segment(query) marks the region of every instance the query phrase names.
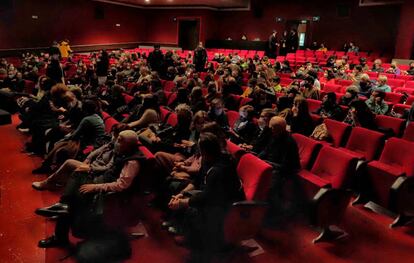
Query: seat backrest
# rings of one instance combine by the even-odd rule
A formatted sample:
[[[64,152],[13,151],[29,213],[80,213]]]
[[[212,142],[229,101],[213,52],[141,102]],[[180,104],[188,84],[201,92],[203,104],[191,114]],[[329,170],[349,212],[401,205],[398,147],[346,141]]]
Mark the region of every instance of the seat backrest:
[[[402,139],[410,141],[413,141],[414,143],[414,124],[412,121],[405,129]]]
[[[410,110],[411,106],[409,105],[401,104],[397,104],[393,106],[392,110],[396,113],[403,115],[405,111]]]
[[[374,131],[360,127],[353,127],[351,134],[346,145],[346,148],[352,151],[364,154],[365,160],[369,161],[373,160],[382,149],[385,137],[382,133]]]
[[[385,163],[389,165],[397,166],[403,170],[407,176],[414,176],[414,142],[410,142],[402,139],[396,138],[390,138],[385,144],[385,146],[379,161]]]
[[[227,140],[227,149],[230,154],[237,160],[241,158],[241,156],[245,154],[246,152],[245,150],[229,140]]]
[[[163,87],[164,85],[164,91],[173,91],[176,86],[176,84],[172,81],[165,81]]]
[[[134,98],[134,97],[128,94],[125,94],[124,92],[123,96],[126,104],[130,103]]]
[[[347,136],[349,131],[351,128],[351,126],[345,123],[329,119],[325,119],[324,122],[327,128],[329,134],[332,140],[332,144],[334,147],[338,147],[342,145]]]
[[[118,121],[111,117],[107,118],[104,122],[105,126],[105,131],[106,133],[110,133],[112,129],[112,128],[115,124],[119,123]]]
[[[382,128],[391,129],[393,132],[395,136],[399,136],[402,132],[403,127],[405,120],[388,116],[384,115],[376,115],[375,120],[376,125],[380,128]]]
[[[175,112],[171,112],[171,113],[168,117],[166,121],[169,125],[174,126],[172,127],[176,126],[177,122],[178,122],[177,118],[177,114]]]
[[[405,84],[405,80],[397,79],[390,79],[386,82],[388,82],[387,84],[391,86],[399,87],[403,87]]]
[[[390,92],[386,92],[385,97],[385,99],[383,99],[387,102],[390,102],[394,104],[397,104],[401,102],[403,97],[403,94],[399,93]]]
[[[234,126],[234,125],[239,118],[240,117],[238,112],[236,111],[229,111],[231,110],[227,111],[227,116],[229,125],[232,129]]]
[[[300,158],[301,167],[304,169],[310,169],[312,166],[313,162],[322,146],[323,145],[319,142],[303,135],[295,133],[292,136],[295,140],[298,146]]]
[[[320,107],[322,103],[321,101],[312,99],[307,99],[308,104],[309,112],[312,113],[316,112]]]
[[[326,84],[323,89],[323,91],[327,93],[331,92],[340,93],[342,91],[342,87],[341,85],[331,84]]]
[[[414,80],[410,80],[412,81],[406,81],[405,86],[405,88],[410,88],[414,89]]]
[[[354,175],[356,169],[357,159],[350,155],[342,151],[329,146],[326,146],[321,149],[313,167],[311,171],[314,174],[326,180],[330,181],[332,188],[338,189],[342,188],[346,188],[352,179]]]
[[[244,191],[245,192],[246,200],[266,200],[268,196],[272,178],[272,166],[262,160],[251,154],[246,154],[241,157],[237,167],[237,171],[238,175],[242,182]]]

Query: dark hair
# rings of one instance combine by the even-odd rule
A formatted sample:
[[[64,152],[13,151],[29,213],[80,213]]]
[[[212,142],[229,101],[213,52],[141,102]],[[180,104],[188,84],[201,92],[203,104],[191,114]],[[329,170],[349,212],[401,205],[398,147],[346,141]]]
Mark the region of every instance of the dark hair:
[[[215,134],[219,142],[220,147],[221,145],[221,149],[223,152],[226,148],[227,143],[226,140],[226,135],[223,129],[215,122],[210,122],[205,124],[204,124],[202,129],[201,131],[202,135],[204,133],[210,133]]]
[[[385,99],[386,93],[384,91],[378,90],[373,91],[376,92],[376,96],[374,97],[380,97],[381,99]]]
[[[97,101],[91,100],[87,100],[83,102],[82,109],[86,116],[92,115],[96,113],[97,113],[98,106],[96,102]]]
[[[210,156],[215,156],[217,157],[221,155],[222,149],[219,138],[214,134],[210,132],[205,132],[200,134],[200,138],[198,143],[200,150],[201,153],[205,153]]]

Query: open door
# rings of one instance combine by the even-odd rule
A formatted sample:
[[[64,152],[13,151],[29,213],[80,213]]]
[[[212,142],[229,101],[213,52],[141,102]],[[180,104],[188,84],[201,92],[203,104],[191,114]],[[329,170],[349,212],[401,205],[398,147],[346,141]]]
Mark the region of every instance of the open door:
[[[200,24],[200,20],[198,19],[179,19],[178,22],[178,45],[184,50],[193,50],[197,47],[199,42]]]

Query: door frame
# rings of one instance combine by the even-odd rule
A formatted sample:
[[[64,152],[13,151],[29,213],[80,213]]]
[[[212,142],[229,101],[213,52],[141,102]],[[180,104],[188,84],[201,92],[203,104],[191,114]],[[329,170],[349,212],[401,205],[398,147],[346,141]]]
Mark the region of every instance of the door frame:
[[[179,38],[180,22],[183,21],[197,21],[199,26],[198,25],[199,37],[199,41],[197,42],[203,42],[205,45],[204,34],[202,34],[203,25],[202,22],[202,17],[200,16],[178,16],[180,17],[176,17],[177,25],[176,40],[176,44],[178,47],[179,43]]]

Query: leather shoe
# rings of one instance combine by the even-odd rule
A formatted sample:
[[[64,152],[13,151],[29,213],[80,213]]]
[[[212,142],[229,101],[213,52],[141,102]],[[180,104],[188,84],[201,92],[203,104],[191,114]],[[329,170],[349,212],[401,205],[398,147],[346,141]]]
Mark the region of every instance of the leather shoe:
[[[35,212],[38,215],[49,217],[55,216],[58,215],[66,215],[69,213],[68,209],[68,205],[60,203],[57,203],[53,205],[48,207],[36,209]]]
[[[38,243],[38,247],[43,248],[62,247],[68,246],[69,245],[69,241],[67,240],[62,240],[58,239],[55,235],[53,235],[49,237],[41,240]]]

